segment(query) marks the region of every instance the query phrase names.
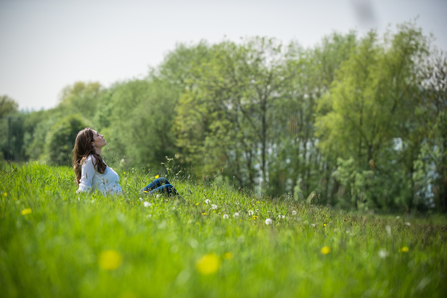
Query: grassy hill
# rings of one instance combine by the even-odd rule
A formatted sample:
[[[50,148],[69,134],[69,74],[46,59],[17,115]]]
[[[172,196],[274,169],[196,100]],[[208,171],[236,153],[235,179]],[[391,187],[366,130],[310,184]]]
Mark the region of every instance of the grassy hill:
[[[271,200],[252,197],[214,185],[195,184],[191,181],[171,181],[182,195],[184,199],[140,195],[139,190],[154,178],[133,173],[119,172],[121,185],[126,195],[104,197],[98,193],[77,195],[72,169],[31,164],[2,167],[0,179],[0,286],[3,297],[266,297],[442,297],[447,293],[447,229],[445,224],[432,222],[430,218],[418,219],[409,216],[391,217],[355,214],[323,207],[298,204],[292,200]]]

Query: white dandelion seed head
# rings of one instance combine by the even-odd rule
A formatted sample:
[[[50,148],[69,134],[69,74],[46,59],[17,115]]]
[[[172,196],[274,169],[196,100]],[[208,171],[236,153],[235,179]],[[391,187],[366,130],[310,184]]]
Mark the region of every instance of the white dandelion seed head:
[[[216,209],[219,207],[217,205],[213,204],[211,206],[212,209]]]
[[[380,258],[384,258],[388,257],[389,253],[389,252],[384,249],[381,249],[379,252],[379,254]]]
[[[239,212],[238,214],[237,212],[233,214],[234,219],[235,218],[238,218],[239,216]]]
[[[223,217],[223,219],[228,219],[229,217],[229,215],[228,214],[224,214]]]
[[[410,225],[411,227],[411,223],[409,222],[405,222],[405,225],[409,227]]]
[[[159,198],[160,196],[160,194],[158,194],[157,193],[156,198]]]
[[[144,207],[150,207],[151,205],[151,203],[145,201],[144,204],[143,202]]]
[[[143,199],[141,198],[138,199],[141,201],[143,201]]]
[[[310,226],[315,227],[315,224],[311,224]]]
[[[259,211],[259,209],[256,209],[256,213],[260,212]]]
[[[251,216],[255,213],[251,210],[248,210],[248,215]]]
[[[209,204],[210,202],[209,198],[208,200],[207,198],[205,201],[206,204]]]
[[[280,215],[279,213],[278,217],[281,219],[285,218],[285,215]]]
[[[268,218],[265,220],[265,224],[268,225],[272,224],[273,220],[272,222],[272,219]]]
[[[400,216],[397,216],[396,219],[400,219]]]
[[[292,215],[296,215],[297,213],[294,209],[292,212]]]
[[[391,237],[392,233],[391,235],[391,228],[388,224],[386,227],[386,231],[389,237]]]

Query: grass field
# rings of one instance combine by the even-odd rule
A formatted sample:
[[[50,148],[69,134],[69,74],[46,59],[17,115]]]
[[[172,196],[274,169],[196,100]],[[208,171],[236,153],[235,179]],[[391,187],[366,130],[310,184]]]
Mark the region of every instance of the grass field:
[[[120,171],[120,183],[126,195],[104,197],[99,194],[76,194],[73,170],[36,164],[2,167],[0,181],[0,297],[277,297],[447,297],[447,229],[445,223],[426,218],[364,215],[334,210],[321,206],[300,205],[291,200],[271,200],[246,196],[219,186],[198,184],[188,181],[171,181],[183,196],[184,200],[169,199],[163,196],[143,197],[138,191],[154,178]]]

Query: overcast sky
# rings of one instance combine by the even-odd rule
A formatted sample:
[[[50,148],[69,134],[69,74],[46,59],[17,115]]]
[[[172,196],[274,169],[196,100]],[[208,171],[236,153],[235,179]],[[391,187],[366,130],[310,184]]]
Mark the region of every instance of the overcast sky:
[[[61,89],[78,81],[98,81],[106,87],[117,81],[145,77],[149,66],[158,66],[166,53],[174,49],[177,42],[197,42],[203,39],[213,43],[221,41],[225,37],[236,42],[242,36],[260,36],[275,37],[286,43],[295,38],[305,47],[311,47],[320,41],[322,37],[334,31],[345,33],[354,28],[361,34],[372,28],[377,28],[381,34],[390,23],[394,29],[396,24],[414,19],[418,16],[417,24],[423,28],[424,34],[433,33],[437,39],[435,43],[440,49],[447,50],[447,0],[325,0],[294,0],[254,1],[236,0],[217,1],[185,0],[181,1],[157,0],[136,1],[132,0],[120,1],[109,0],[103,1],[0,0],[0,95],[8,95],[19,103],[19,109],[47,109],[56,106]]]

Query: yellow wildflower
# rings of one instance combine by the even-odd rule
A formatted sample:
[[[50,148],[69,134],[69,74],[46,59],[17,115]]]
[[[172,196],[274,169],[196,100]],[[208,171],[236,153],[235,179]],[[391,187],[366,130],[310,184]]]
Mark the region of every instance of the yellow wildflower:
[[[199,202],[197,202],[196,205],[199,205]]]
[[[144,193],[148,193],[148,191],[144,191]]]
[[[196,264],[196,267],[198,271],[202,274],[207,275],[217,272],[221,265],[221,261],[217,255],[213,254],[207,254],[199,259]]]
[[[155,179],[159,178],[159,175],[157,175],[156,174]]]
[[[7,194],[6,191],[4,194],[3,192],[3,196],[5,196],[6,198]]]
[[[321,253],[325,255],[329,253],[330,252],[330,248],[327,246],[323,247],[322,247],[320,251]]]
[[[324,224],[324,227],[326,227],[326,224]]]
[[[230,252],[226,252],[225,254],[224,252],[223,258],[226,259],[232,259],[233,258],[233,254]]]
[[[202,213],[202,215],[208,215],[206,213]]]
[[[124,176],[126,173],[127,172],[124,172]]]
[[[118,252],[114,250],[109,250],[107,251],[102,251],[99,256],[98,261],[99,266],[104,269],[109,270],[114,270],[121,266],[122,262],[122,255]]]
[[[400,247],[399,252],[404,252],[405,253],[409,251],[409,248],[405,246],[401,248]]]
[[[32,209],[30,208],[26,208],[25,210],[24,208],[21,212],[22,215],[26,215],[32,213]]]

